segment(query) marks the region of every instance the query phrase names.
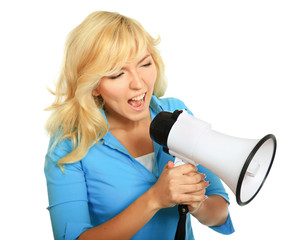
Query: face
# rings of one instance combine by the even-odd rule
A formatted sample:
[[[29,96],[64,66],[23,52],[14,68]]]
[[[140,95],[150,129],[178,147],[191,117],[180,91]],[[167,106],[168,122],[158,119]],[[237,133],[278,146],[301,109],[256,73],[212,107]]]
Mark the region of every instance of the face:
[[[153,59],[149,52],[146,52],[138,61],[125,64],[120,71],[111,76],[107,76],[102,78],[97,88],[93,91],[93,95],[97,96],[101,95],[104,100],[105,104],[104,106],[108,120],[112,119],[122,122],[127,120],[136,122],[150,118],[149,106],[153,91],[155,80],[156,80],[157,72]]]

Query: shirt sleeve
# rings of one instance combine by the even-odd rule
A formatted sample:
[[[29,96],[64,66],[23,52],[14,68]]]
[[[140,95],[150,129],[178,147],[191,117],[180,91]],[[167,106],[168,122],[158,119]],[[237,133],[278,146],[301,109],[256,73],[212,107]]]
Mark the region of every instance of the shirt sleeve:
[[[206,174],[206,181],[210,181],[210,185],[206,188],[206,195],[218,195],[224,198],[228,203],[229,205],[229,198],[227,193],[220,179],[212,172],[206,168],[200,165],[198,167],[198,171],[202,173]],[[235,231],[232,222],[230,215],[229,213],[226,221],[223,225],[214,227],[210,227],[210,228],[219,233],[224,234],[226,235],[231,234]]]
[[[49,199],[49,204],[48,209],[50,213],[54,237],[55,240],[68,240],[76,239],[86,230],[92,227],[90,220],[88,205],[87,192],[86,184],[83,170],[82,169],[81,162],[77,162],[72,164],[65,164],[63,173],[56,162],[69,153],[72,149],[72,143],[68,140],[63,140],[53,148],[50,147],[46,156],[44,170],[47,182],[48,195]],[[50,145],[52,147],[52,139]]]

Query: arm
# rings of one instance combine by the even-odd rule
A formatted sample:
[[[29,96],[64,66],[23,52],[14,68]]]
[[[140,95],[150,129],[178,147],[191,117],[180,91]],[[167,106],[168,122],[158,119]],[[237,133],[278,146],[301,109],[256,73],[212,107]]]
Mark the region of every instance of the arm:
[[[86,231],[78,238],[79,240],[94,239],[101,239],[129,239],[145,225],[153,216],[158,210],[152,199],[153,194],[151,189],[145,193],[138,198],[122,212],[113,218],[102,224]]]
[[[201,203],[198,209],[194,210],[189,207],[190,212],[194,217],[198,219],[198,221],[205,225],[210,226],[219,226],[225,223],[228,216],[228,204],[225,199],[220,196],[216,195],[209,195],[207,199]]]
[[[64,174],[58,166],[57,161],[68,153],[73,147],[70,141],[66,140],[61,142],[60,147],[56,146],[54,150],[49,150],[46,156],[45,165],[44,169],[47,182],[47,186],[49,202],[48,211],[49,209],[53,229],[54,239],[58,240],[65,239],[75,239],[84,231],[92,227],[90,221],[88,206],[87,191],[85,179],[80,161],[74,164],[69,164],[64,167]],[[50,145],[52,145],[52,141]]]

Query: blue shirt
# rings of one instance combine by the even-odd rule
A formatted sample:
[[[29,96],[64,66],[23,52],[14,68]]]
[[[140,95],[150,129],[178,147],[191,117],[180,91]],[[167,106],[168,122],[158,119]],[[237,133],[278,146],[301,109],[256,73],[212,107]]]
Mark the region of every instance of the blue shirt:
[[[87,154],[81,161],[71,164],[64,165],[64,174],[57,165],[58,160],[71,152],[73,147],[71,141],[67,139],[63,141],[53,149],[49,148],[46,158],[45,165],[45,175],[47,180],[47,184],[49,200],[49,205],[48,209],[50,213],[53,231],[55,239],[77,239],[82,232],[105,222],[117,215],[155,184],[161,173],[163,168],[169,160],[174,161],[173,157],[163,151],[161,146],[154,142],[155,161],[152,173],[131,156],[122,144],[109,132],[101,140],[102,144],[96,144],[92,146]],[[134,235],[132,239],[148,240],[151,239],[165,240],[174,239],[174,237],[179,217],[177,207],[160,209],[146,225]],[[165,110],[172,112],[177,109],[186,109],[184,103],[179,100],[172,98],[159,99],[152,95],[150,106],[150,110],[152,119],[161,111]],[[228,201],[228,196],[219,178],[214,174],[202,166],[198,166],[198,170],[206,174],[207,176],[206,180],[212,183],[206,190],[206,195],[216,194],[221,196]],[[216,227],[212,227],[212,229],[223,234],[229,234],[235,232],[229,215],[226,223],[221,226]],[[194,239],[190,219],[190,214],[188,212],[186,238],[188,240]],[[52,146],[53,137],[49,144]]]

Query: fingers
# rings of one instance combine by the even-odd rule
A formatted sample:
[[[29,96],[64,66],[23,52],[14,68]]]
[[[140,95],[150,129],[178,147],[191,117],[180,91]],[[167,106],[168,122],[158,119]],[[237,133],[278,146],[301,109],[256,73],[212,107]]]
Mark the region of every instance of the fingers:
[[[192,172],[188,174],[187,174],[185,178],[185,184],[194,184],[202,182],[202,181],[205,182],[206,175],[198,172],[194,173]]]
[[[205,182],[206,175],[198,172],[192,172],[190,173],[185,175],[185,174],[180,176],[175,180],[180,184],[190,185],[193,184],[198,184],[202,182]]]
[[[171,161],[169,161],[165,168],[165,175],[168,180],[168,190],[167,195],[170,202],[176,204],[184,204],[191,205],[195,206],[206,199],[205,192],[210,183],[209,181],[205,181],[206,175],[199,172],[197,172],[197,168],[191,164],[185,164],[180,166],[174,167],[174,163]]]
[[[197,191],[197,192],[188,193],[181,196],[180,197],[181,202],[177,203],[178,204],[183,204],[188,205],[189,209],[189,211],[193,211],[195,209],[199,206],[202,205],[200,204],[209,198],[207,197],[209,196],[205,195],[206,189],[205,187],[205,189]]]
[[[177,194],[175,198],[173,195],[173,202],[178,205],[183,204],[187,205],[195,203],[199,203],[203,201],[207,198],[204,194],[179,194],[178,196]]]
[[[206,189],[209,185],[210,184],[209,182],[201,181],[202,182],[195,184],[183,185],[182,184],[180,188],[183,193],[204,194],[205,194],[206,190]]]
[[[185,164],[180,166],[174,167],[174,165],[172,161],[169,161],[165,168],[168,172],[169,175],[177,179],[179,183],[186,181],[187,181],[186,184],[189,184],[201,181],[202,176],[201,178],[199,175],[196,174],[201,174],[197,172],[197,168],[194,165],[190,164]],[[184,177],[185,176],[186,176],[188,177]]]
[[[190,193],[199,191],[204,189],[209,186],[210,183],[205,181],[206,175],[199,172],[197,172],[197,168],[194,165],[190,164],[185,164],[177,167],[173,167],[173,162],[169,161],[167,165],[168,173],[168,174],[171,178],[171,184],[176,186],[177,187],[181,186],[178,190],[182,193]]]
[[[170,191],[168,191],[172,194],[171,197],[172,201],[176,204],[192,204],[196,202],[200,202],[205,200],[206,199],[205,192],[206,194],[206,189],[209,185],[210,183],[211,182],[203,180],[199,182],[194,184],[186,184],[174,185],[170,185]]]
[[[175,167],[176,171],[177,171],[182,174],[188,174],[192,172],[197,172],[197,167],[192,164],[185,164],[183,165],[182,165]]]

